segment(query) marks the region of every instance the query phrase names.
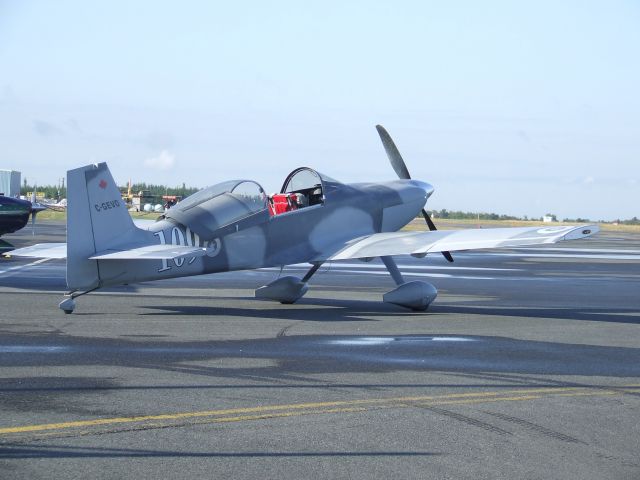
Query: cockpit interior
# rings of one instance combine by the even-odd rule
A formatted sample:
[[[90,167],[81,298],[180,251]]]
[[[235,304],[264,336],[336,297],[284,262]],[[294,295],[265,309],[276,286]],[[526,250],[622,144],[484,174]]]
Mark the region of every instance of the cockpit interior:
[[[303,167],[295,170],[287,177],[280,192],[269,196],[268,201],[269,212],[271,216],[294,211],[313,206],[324,204],[323,183],[319,174],[315,171],[307,167]]]

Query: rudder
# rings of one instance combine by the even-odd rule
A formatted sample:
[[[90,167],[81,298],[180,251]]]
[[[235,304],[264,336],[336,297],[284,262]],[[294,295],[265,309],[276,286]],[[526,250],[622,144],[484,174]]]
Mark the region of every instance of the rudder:
[[[72,290],[86,290],[99,287],[101,282],[99,261],[89,259],[92,255],[113,248],[118,245],[139,243],[142,239],[142,232],[136,228],[106,163],[98,163],[67,171],[68,206],[67,211],[67,285]]]

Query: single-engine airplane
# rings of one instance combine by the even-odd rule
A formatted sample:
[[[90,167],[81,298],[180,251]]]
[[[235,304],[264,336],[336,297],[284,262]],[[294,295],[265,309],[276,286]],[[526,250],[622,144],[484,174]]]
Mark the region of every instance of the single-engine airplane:
[[[434,190],[430,184],[412,179],[397,148],[384,128],[376,126],[386,152],[399,179],[387,182],[345,184],[307,167],[298,168],[286,177],[280,193],[268,196],[259,184],[251,180],[232,180],[202,189],[166,211],[158,220],[145,228],[136,227],[105,162],[68,170],[67,244],[39,244],[13,251],[12,256],[66,258],[66,276],[69,292],[59,306],[66,314],[75,310],[77,297],[104,287],[175,277],[308,263],[311,269],[301,278],[285,276],[255,290],[257,298],[293,303],[307,292],[308,282],[323,263],[336,260],[381,258],[398,287],[383,295],[383,301],[416,310],[425,310],[437,296],[436,287],[424,281],[405,281],[393,257],[406,254],[421,258],[428,254],[439,253],[452,262],[452,251],[534,245],[587,237],[599,231],[598,225],[476,229],[438,231],[424,207]],[[420,214],[424,217],[429,231],[398,231]]]
[[[25,227],[30,217],[32,221],[32,232],[35,224],[36,213],[46,209],[46,207],[36,202],[34,193],[31,203],[30,201],[0,195],[0,236],[6,234],[15,232]],[[13,249],[12,245],[3,241],[0,244],[0,250],[4,251]]]

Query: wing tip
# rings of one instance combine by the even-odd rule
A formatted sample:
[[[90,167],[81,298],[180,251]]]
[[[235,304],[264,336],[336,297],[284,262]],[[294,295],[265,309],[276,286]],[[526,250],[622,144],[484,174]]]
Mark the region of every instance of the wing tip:
[[[566,234],[563,238],[563,240],[572,240],[586,238],[598,233],[600,229],[599,225],[595,224],[590,224],[584,225],[577,226]]]

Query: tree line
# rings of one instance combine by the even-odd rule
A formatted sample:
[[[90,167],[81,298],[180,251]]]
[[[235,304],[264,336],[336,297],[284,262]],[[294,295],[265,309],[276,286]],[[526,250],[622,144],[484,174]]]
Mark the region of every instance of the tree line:
[[[55,199],[59,200],[67,197],[66,187],[62,185],[32,185],[28,183],[26,177],[21,187],[20,194],[26,196],[35,190],[38,194],[43,193],[45,198]]]
[[[171,187],[164,185],[148,184],[143,182],[141,183],[136,183],[132,184],[131,189],[132,194],[137,194],[141,191],[148,191],[151,195],[160,197],[163,195],[179,196],[184,198],[198,191],[200,188],[188,187],[183,182],[181,186]],[[128,185],[119,187],[124,194],[128,191]]]
[[[527,216],[523,218],[508,215],[492,213],[464,212],[462,211],[452,211],[445,209],[435,210],[431,211],[431,215],[435,218],[466,220],[466,219],[471,220],[528,220]]]
[[[144,182],[132,184],[131,189],[132,194],[138,194],[138,192],[144,190],[149,192],[153,196],[160,197],[164,195],[172,195],[179,196],[183,198],[192,194],[200,189],[193,187],[187,187],[184,183],[180,186],[170,187],[164,185],[148,184]],[[26,196],[35,190],[38,194],[42,193],[46,198],[59,200],[63,198],[67,198],[67,191],[66,186],[60,185],[30,185],[25,178],[21,188],[21,195]],[[128,185],[123,186],[119,186],[120,191],[125,195],[129,189]]]
[[[542,221],[544,217],[527,217],[526,215],[522,217],[491,213],[466,212],[462,211],[452,211],[445,209],[440,210],[434,210],[430,211],[431,217],[438,218],[460,220],[510,220],[533,221]],[[612,221],[598,220],[598,223],[614,223],[626,225],[640,225],[640,220],[635,216],[630,219],[623,220],[617,219]],[[576,218],[563,218],[562,222],[569,223],[588,223],[593,221],[587,218],[578,217]],[[547,214],[553,217],[556,222],[556,215]]]
[[[531,217],[525,216],[521,217],[494,213],[489,213],[467,212],[456,210],[441,209],[429,211],[434,218],[462,220],[522,220],[526,221],[531,220],[542,221],[542,217]],[[160,197],[164,195],[174,195],[184,198],[200,190],[194,187],[187,187],[185,183],[180,186],[170,187],[165,185],[149,184],[143,182],[132,184],[131,189],[132,194],[136,194],[143,190],[148,191],[150,195]],[[58,200],[67,197],[67,190],[65,185],[47,185],[35,186],[28,184],[27,179],[25,177],[21,190],[21,195],[25,195],[35,190],[44,193],[44,197]],[[633,218],[625,220],[618,219],[613,222],[606,222],[600,219],[600,223],[616,223],[628,225],[640,225],[640,221],[635,215]],[[586,223],[591,221],[589,218],[564,218],[562,222],[575,223]],[[118,187],[124,195],[128,190],[128,185]]]

